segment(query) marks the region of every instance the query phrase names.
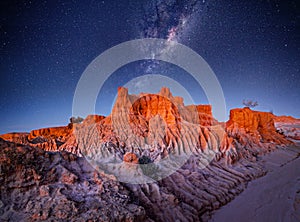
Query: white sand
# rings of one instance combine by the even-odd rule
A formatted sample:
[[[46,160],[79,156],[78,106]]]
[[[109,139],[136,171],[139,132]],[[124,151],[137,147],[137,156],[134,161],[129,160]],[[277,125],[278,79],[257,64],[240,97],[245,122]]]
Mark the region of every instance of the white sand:
[[[299,155],[300,151],[300,147],[291,147],[289,148],[281,149],[262,157],[262,160],[265,164],[268,170],[267,175],[250,182],[244,192],[243,192],[232,201],[215,212],[210,221],[213,222],[225,221],[236,222],[254,222],[265,222],[269,221],[276,222],[282,221],[287,222],[291,222],[300,221],[300,159]]]

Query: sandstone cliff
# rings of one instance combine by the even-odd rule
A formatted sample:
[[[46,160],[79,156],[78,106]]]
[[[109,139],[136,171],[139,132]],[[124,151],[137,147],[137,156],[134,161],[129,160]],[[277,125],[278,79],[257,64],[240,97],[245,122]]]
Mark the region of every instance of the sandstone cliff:
[[[61,127],[57,127],[45,128],[34,130],[31,131],[28,136],[28,140],[32,141],[33,140],[39,137],[42,137],[46,139],[55,138],[55,139],[67,137],[72,131],[72,124],[69,124],[71,125]]]
[[[290,116],[274,116],[274,118],[275,126],[278,132],[282,134],[291,139],[296,140],[300,140],[300,119],[297,119]]]
[[[76,153],[76,151],[69,150],[65,148],[59,148],[73,135],[73,128],[80,124],[75,123],[73,124],[71,123],[66,126],[56,127],[52,127],[44,128],[33,130],[28,133],[9,133],[1,135],[0,136],[4,140],[21,144],[28,145],[40,148],[47,151],[57,151],[64,150]],[[96,115],[88,115],[81,124],[84,125],[89,125],[94,124],[99,122],[105,118],[104,116]]]
[[[247,108],[231,110],[229,120],[226,124],[220,123],[213,118],[211,105],[195,105],[185,106],[182,97],[174,97],[168,88],[162,88],[158,94],[143,93],[139,95],[129,95],[127,89],[119,87],[118,95],[111,114],[107,117],[90,115],[82,123],[61,127],[35,130],[27,134],[7,134],[0,137],[23,145],[1,141],[2,146],[0,164],[2,175],[0,182],[1,190],[0,212],[4,212],[0,219],[37,220],[59,220],[80,218],[96,220],[137,221],[206,221],[211,211],[227,203],[245,188],[247,182],[265,174],[265,170],[257,161],[257,156],[281,146],[290,144],[286,137],[275,128],[273,114],[254,111]],[[45,152],[50,150],[58,153]]]
[[[234,138],[237,143],[236,144],[241,146],[246,149],[250,148],[254,148],[258,152],[264,152],[270,149],[274,149],[277,145],[288,145],[292,143],[283,136],[277,132],[274,123],[274,117],[272,113],[264,112],[254,111],[247,107],[240,109],[234,109],[230,111],[230,118],[226,125],[226,130],[229,136]]]
[[[13,133],[9,133],[0,135],[0,139],[1,138],[4,140],[17,143],[22,144],[24,144],[28,142],[28,137],[29,133],[19,133],[15,132]]]
[[[129,95],[127,89],[120,87],[118,93],[111,115],[107,117],[98,123],[89,125],[79,125],[75,127],[73,135],[61,148],[69,151],[74,150],[78,154],[78,150],[82,153],[90,155],[104,161],[110,161],[109,155],[113,159],[117,156],[117,161],[122,161],[124,153],[131,152],[138,156],[148,155],[154,162],[166,157],[171,153],[176,155],[183,154],[187,155],[209,153],[217,158],[225,157],[227,161],[231,162],[236,160],[236,151],[232,144],[232,139],[227,136],[222,125],[212,118],[212,113],[211,106],[207,105],[191,106],[184,106],[183,99],[179,97],[173,97],[172,93],[167,88],[163,88],[158,94],[151,94],[143,93],[139,95]]]
[[[211,105],[193,105],[185,106],[182,97],[174,97],[168,88],[162,88],[158,94],[141,93],[140,95],[129,95],[127,88],[119,87],[118,95],[111,114],[107,117],[95,115],[90,115],[80,124],[70,124],[65,127],[57,127],[34,130],[27,134],[11,134],[1,135],[3,139],[39,147],[45,150],[54,151],[64,150],[81,156],[82,152],[89,153],[95,146],[102,147],[112,146],[113,153],[119,156],[121,160],[126,152],[132,152],[139,156],[149,155],[152,160],[163,158],[171,152],[200,153],[206,150],[212,151],[217,158],[224,157],[231,163],[242,157],[250,156],[273,149],[278,145],[291,144],[288,140],[275,129],[274,119],[280,120],[270,113],[254,111],[248,108],[230,110],[230,120],[224,125],[213,118]],[[297,138],[297,132],[292,138]],[[238,147],[240,153],[236,152]]]

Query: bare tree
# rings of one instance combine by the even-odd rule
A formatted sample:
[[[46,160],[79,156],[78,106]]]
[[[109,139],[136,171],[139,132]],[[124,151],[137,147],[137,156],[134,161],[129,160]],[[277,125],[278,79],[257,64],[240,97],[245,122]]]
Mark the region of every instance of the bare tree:
[[[258,106],[258,102],[257,101],[249,100],[243,100],[243,105],[250,108],[251,107],[252,108]]]

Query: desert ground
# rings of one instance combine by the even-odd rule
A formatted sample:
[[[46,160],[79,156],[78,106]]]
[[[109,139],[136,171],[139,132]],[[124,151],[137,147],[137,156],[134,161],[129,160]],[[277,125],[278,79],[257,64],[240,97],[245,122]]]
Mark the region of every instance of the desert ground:
[[[296,221],[300,221],[300,142],[295,146],[279,149],[271,153],[261,157],[261,159],[268,171],[266,175],[250,182],[245,190],[232,201],[215,212],[210,220],[211,222],[228,221],[234,222],[243,220],[244,222],[251,221],[284,221],[289,222]]]

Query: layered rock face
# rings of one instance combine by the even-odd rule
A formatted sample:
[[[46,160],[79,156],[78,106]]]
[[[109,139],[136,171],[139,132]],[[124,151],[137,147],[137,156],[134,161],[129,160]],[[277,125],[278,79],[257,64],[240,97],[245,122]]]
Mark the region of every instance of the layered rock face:
[[[224,128],[212,116],[211,106],[207,105],[193,106],[184,106],[183,99],[179,97],[173,97],[169,89],[164,88],[157,94],[151,94],[129,95],[127,89],[123,88],[119,88],[117,98],[111,115],[96,124],[86,126],[78,125],[74,131],[74,136],[67,141],[61,148],[68,147],[68,151],[72,147],[78,147],[78,150],[86,154],[91,154],[98,157],[111,155],[112,156],[118,156],[121,162],[123,154],[127,152],[133,152],[138,156],[147,155],[154,161],[164,158],[171,153],[177,154],[182,153],[189,155],[196,153],[210,152],[214,155],[221,156],[226,156],[231,162],[232,156],[236,151],[231,144],[231,139],[227,137]],[[112,153],[106,153],[107,147],[104,146],[111,146]],[[100,147],[96,151],[94,147]]]
[[[23,146],[4,142],[1,166],[4,171],[4,178],[1,182],[1,200],[4,204],[0,209],[4,216],[0,218],[43,219],[53,220],[80,217],[93,220],[160,221],[206,221],[212,211],[227,203],[245,188],[247,181],[265,174],[265,170],[257,161],[257,155],[276,148],[277,145],[286,145],[291,143],[274,127],[274,116],[269,113],[253,111],[247,108],[231,110],[230,120],[225,124],[213,119],[211,105],[195,105],[185,106],[182,98],[173,96],[168,88],[162,88],[158,94],[129,95],[127,89],[121,87],[111,114],[106,117],[90,115],[82,123],[63,128],[36,131],[20,136],[4,136],[9,139],[31,146]],[[31,147],[36,146],[45,150],[51,149],[41,147],[40,139],[60,141],[60,145],[50,150],[60,151],[59,153],[51,153]],[[81,156],[85,156],[97,171],[88,164]],[[67,206],[67,213],[59,208],[63,204]],[[14,193],[20,187],[27,187],[20,193]],[[21,196],[22,204],[18,205],[17,196]],[[20,166],[18,159],[25,164]],[[29,175],[25,179],[22,175]],[[22,138],[27,138],[24,143]],[[14,167],[15,171],[8,167]]]
[[[76,151],[72,150],[68,150],[60,147],[73,135],[73,127],[75,127],[79,124],[75,123],[71,123],[66,126],[45,128],[33,130],[28,133],[9,133],[1,135],[0,136],[4,140],[21,144],[40,148],[46,151],[55,151],[66,150],[72,152],[76,154]],[[81,124],[84,125],[89,125],[93,124],[98,123],[106,117],[98,115],[88,115]]]
[[[157,94],[151,94],[129,95],[127,89],[123,88],[118,88],[118,96],[114,106],[111,115],[102,120],[98,123],[88,125],[80,124],[73,128],[74,133],[60,149],[67,150],[79,155],[84,155],[98,163],[102,168],[118,177],[121,181],[132,183],[148,182],[160,179],[176,171],[192,155],[202,155],[201,164],[203,169],[212,159],[224,156],[229,163],[236,159],[236,153],[235,148],[231,145],[232,140],[226,136],[225,132],[221,124],[208,125],[202,126],[199,121],[200,115],[211,116],[211,111],[210,106],[190,106],[188,107],[184,106],[183,99],[172,95],[168,89],[164,88]],[[153,163],[153,170],[157,174],[145,176],[143,171],[136,167],[128,168],[128,164],[123,161],[125,153],[131,153],[139,158],[143,157],[149,158],[149,162]],[[202,108],[204,113],[197,112]],[[174,165],[174,167],[169,168],[170,165]]]
[[[246,107],[241,109],[234,109],[230,111],[230,118],[226,125],[226,130],[229,136],[234,138],[238,145],[241,145],[243,148],[252,147],[252,148],[259,147],[258,151],[263,152],[269,149],[274,149],[278,145],[287,145],[292,143],[285,138],[285,137],[277,132],[274,123],[274,115],[268,112],[264,112],[254,111]]]
[[[164,97],[158,95],[152,94],[147,95],[143,96],[135,101],[131,106],[129,112],[129,121],[130,125],[134,128],[134,133],[138,134],[144,137],[147,137],[149,132],[149,121],[154,117],[158,115],[165,123],[168,129],[174,129],[175,131],[180,130],[180,126],[181,118],[178,110],[176,106],[168,99]],[[180,132],[178,132],[172,132],[176,134]]]
[[[296,140],[300,140],[300,119],[297,119],[290,116],[274,116],[275,126],[277,130],[280,134],[282,134],[291,139]]]
[[[31,141],[40,137],[42,137],[46,139],[49,138],[53,138],[57,139],[58,138],[62,138],[66,137],[71,133],[72,129],[72,124],[69,125],[65,127],[59,127],[45,128],[34,130],[32,130],[28,136],[28,140],[30,140]]]
[[[43,128],[41,129],[33,130],[29,133],[11,133],[0,135],[0,139],[1,138],[7,141],[34,146],[34,147],[38,147],[44,150],[49,151],[59,151],[59,147],[64,143],[66,142],[69,137],[72,133],[73,124],[69,124],[68,126],[57,127]]]
[[[6,134],[0,135],[0,139],[1,138],[4,140],[16,143],[23,144],[27,143],[28,141],[28,137],[29,133],[8,133]]]
[[[83,120],[82,124],[87,125],[96,124],[94,123],[99,123],[101,121],[105,118],[105,116],[97,115],[89,115]]]
[[[151,94],[129,95],[127,89],[120,87],[118,90],[118,96],[111,115],[104,119],[96,125],[85,127],[80,126],[76,132],[76,135],[68,141],[64,146],[72,147],[86,147],[85,149],[96,146],[103,147],[103,144],[122,148],[117,151],[120,157],[127,152],[133,152],[140,156],[145,154],[150,155],[153,160],[159,157],[163,158],[171,151],[177,153],[182,151],[188,153],[201,153],[206,150],[212,150],[217,157],[223,156],[230,162],[236,161],[239,156],[235,148],[243,149],[249,147],[258,152],[264,152],[279,145],[290,144],[290,142],[282,135],[277,132],[274,123],[274,117],[271,113],[254,111],[248,108],[238,109],[231,110],[229,120],[224,129],[222,123],[218,123],[212,116],[212,110],[210,105],[194,105],[184,106],[183,99],[179,97],[173,97],[172,93],[167,88],[163,88],[158,94]],[[94,135],[95,140],[88,139],[88,135]]]

